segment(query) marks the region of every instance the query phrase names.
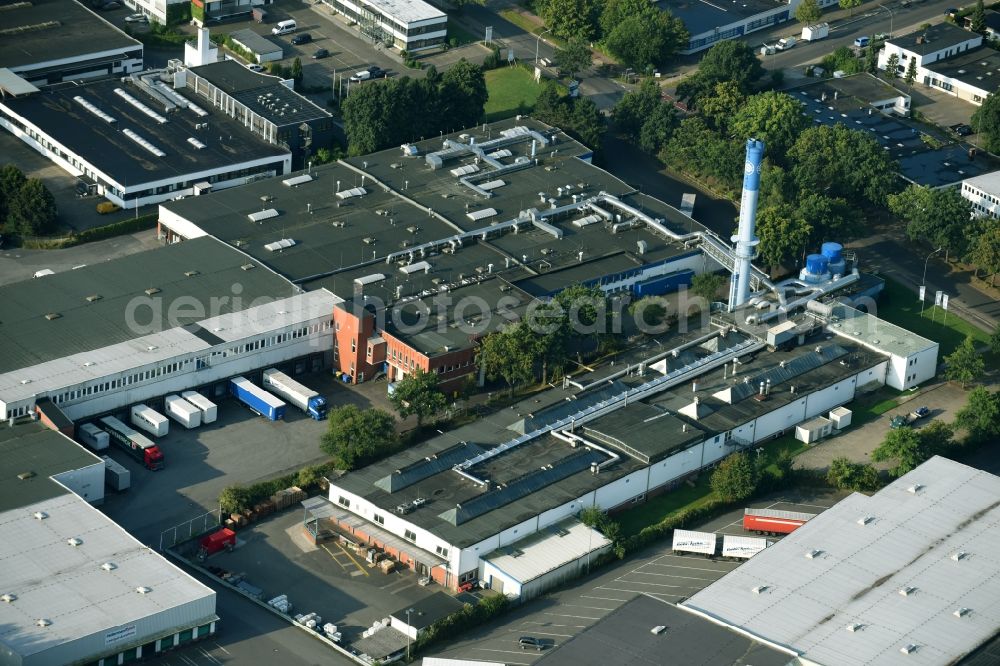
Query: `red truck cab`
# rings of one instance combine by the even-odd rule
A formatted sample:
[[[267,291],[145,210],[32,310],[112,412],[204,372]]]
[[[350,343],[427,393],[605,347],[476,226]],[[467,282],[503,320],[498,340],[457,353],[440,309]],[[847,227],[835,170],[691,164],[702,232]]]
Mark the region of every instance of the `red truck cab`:
[[[143,454],[143,463],[146,468],[153,471],[161,469],[164,465],[164,457],[158,446],[154,446],[144,449]]]

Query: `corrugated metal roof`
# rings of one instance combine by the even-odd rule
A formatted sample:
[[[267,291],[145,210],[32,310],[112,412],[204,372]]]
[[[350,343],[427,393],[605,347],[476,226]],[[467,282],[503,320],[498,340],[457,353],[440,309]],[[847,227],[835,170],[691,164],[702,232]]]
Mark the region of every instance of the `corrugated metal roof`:
[[[792,647],[810,661],[829,665],[876,664],[951,664],[1000,632],[1000,477],[937,456],[872,496],[853,494],[684,603],[686,607],[707,614],[759,637]],[[919,647],[907,656],[899,650],[910,643]],[[960,618],[953,613],[962,607],[971,610]],[[951,555],[961,551],[968,554],[957,561]],[[902,587],[916,588],[906,595],[899,594]],[[810,559],[805,553],[820,550]]]
[[[524,584],[564,565],[579,559],[588,553],[600,550],[610,545],[610,541],[598,531],[592,529],[575,519],[570,519],[553,525],[483,558],[512,578]]]
[[[0,562],[4,591],[18,596],[12,603],[0,603],[0,642],[22,656],[35,654],[72,640],[125,625],[138,624],[136,640],[179,626],[191,626],[215,617],[215,592],[156,554],[78,496],[68,493],[0,514]],[[38,627],[35,621],[43,617],[51,622],[50,626]],[[83,541],[77,546],[68,545],[67,538],[76,537]],[[41,521],[32,516],[35,511],[43,511],[48,517]],[[116,566],[108,572],[100,567],[107,561]],[[139,586],[151,588],[145,595],[135,592]]]

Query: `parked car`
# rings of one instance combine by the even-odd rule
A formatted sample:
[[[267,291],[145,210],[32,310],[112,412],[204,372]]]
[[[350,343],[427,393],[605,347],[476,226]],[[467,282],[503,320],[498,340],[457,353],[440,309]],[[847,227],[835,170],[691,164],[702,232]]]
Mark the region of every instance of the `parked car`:
[[[126,23],[148,23],[148,18],[145,14],[137,13],[128,16],[124,19]]]
[[[902,415],[899,415],[891,418],[889,427],[892,429],[896,429],[908,426],[908,421],[906,417]]]
[[[321,59],[329,57],[330,54],[328,50],[324,48],[320,48],[312,55],[312,59]]]
[[[357,83],[364,81],[377,78],[383,78],[386,76],[386,72],[377,66],[372,66],[370,68],[356,72],[353,76],[350,77],[350,82]]]
[[[294,45],[300,45],[308,43],[312,41],[311,33],[300,33],[291,39],[291,43]]]
[[[122,8],[122,4],[115,0],[111,0],[111,1],[104,4],[98,8],[102,11],[109,11]]]
[[[544,646],[537,638],[529,636],[519,636],[518,642],[522,650],[525,650],[529,648],[533,648],[539,651],[543,650]]]
[[[255,63],[247,64],[247,68],[251,71],[256,72],[264,72],[264,67],[259,64]]]
[[[868,46],[870,42],[870,38],[866,36],[862,36],[854,39],[854,46],[861,48],[864,48]]]
[[[957,124],[950,127],[954,132],[960,136],[968,136],[974,134],[973,129],[969,125],[965,124]]]
[[[915,420],[923,419],[924,418],[930,416],[931,412],[929,408],[925,406],[923,406],[916,409],[910,413],[910,417]]]

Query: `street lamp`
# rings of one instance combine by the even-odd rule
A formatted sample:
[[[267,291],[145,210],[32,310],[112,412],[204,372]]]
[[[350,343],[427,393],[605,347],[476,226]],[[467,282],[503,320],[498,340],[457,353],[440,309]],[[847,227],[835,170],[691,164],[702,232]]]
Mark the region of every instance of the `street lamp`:
[[[405,612],[407,620],[407,635],[406,658],[407,662],[411,661],[410,660],[410,645],[411,639],[410,632],[412,628],[410,621],[410,617],[411,613],[415,612],[413,608],[408,608]]]
[[[893,30],[893,17],[894,15],[892,10],[888,7],[879,3],[878,7],[885,9],[889,13],[890,17],[890,24],[889,37],[892,38]]]
[[[543,31],[536,36],[536,52],[534,61],[536,66],[538,64],[539,56],[539,48],[541,36],[549,32],[551,32],[552,28],[550,28]]]
[[[928,263],[930,258],[944,249],[943,246],[933,251],[926,256],[921,283],[921,287],[924,291],[924,297],[926,297],[926,275]],[[924,298],[921,298],[921,315],[924,308]]]

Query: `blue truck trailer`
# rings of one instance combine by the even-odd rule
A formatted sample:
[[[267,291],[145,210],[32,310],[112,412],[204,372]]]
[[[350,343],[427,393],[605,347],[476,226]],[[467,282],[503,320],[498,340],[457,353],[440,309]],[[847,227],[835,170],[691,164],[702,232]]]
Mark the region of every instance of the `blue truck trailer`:
[[[267,418],[273,422],[284,418],[286,407],[286,403],[267,391],[257,386],[241,375],[230,380],[230,393],[256,413]]]

